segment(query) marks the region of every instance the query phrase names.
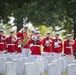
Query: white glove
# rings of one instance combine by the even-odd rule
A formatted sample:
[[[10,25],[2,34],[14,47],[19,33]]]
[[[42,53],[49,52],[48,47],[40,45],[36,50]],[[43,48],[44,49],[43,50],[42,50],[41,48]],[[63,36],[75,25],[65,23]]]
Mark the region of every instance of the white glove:
[[[50,42],[47,40],[46,43],[47,44]]]
[[[21,47],[21,45],[18,45],[18,47]]]
[[[55,42],[54,45],[55,48],[59,47],[59,46],[58,42]]]
[[[34,46],[32,45],[34,44],[30,44],[30,47]]]
[[[53,41],[49,39],[49,42],[51,42]]]

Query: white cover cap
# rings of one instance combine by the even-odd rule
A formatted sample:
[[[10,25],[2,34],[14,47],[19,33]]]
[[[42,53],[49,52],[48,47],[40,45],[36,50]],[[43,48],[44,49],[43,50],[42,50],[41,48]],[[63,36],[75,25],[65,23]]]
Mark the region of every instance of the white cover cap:
[[[67,34],[67,37],[71,36],[69,37],[73,36],[71,34]]]
[[[0,32],[3,32],[3,29],[0,29]]]
[[[50,31],[45,32],[48,34],[50,34]]]
[[[60,35],[60,33],[58,32],[54,33],[57,35]]]
[[[14,30],[10,30],[10,33],[14,33]]]
[[[27,24],[26,26],[25,24],[24,28],[28,28]]]
[[[35,34],[40,34],[40,31],[35,31]]]

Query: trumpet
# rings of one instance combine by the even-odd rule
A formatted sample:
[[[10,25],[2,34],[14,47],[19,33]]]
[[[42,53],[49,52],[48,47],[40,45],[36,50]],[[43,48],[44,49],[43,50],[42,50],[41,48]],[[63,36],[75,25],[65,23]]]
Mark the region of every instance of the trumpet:
[[[37,40],[39,39],[35,36],[31,36],[33,37],[31,39],[36,41]]]
[[[47,40],[45,46],[47,47],[51,46],[51,43],[48,41]]]
[[[49,43],[47,43],[46,46],[47,47],[51,46],[51,44]]]

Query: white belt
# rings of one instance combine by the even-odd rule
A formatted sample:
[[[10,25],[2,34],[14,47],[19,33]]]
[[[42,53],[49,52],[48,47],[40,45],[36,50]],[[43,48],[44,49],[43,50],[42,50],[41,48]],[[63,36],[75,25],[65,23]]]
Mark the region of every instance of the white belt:
[[[1,42],[0,44],[4,44],[4,42]]]
[[[68,48],[72,48],[70,47],[65,47]]]
[[[14,46],[16,44],[8,44],[8,46]]]
[[[61,46],[54,46],[54,48],[59,48]]]
[[[40,47],[40,45],[32,45],[32,47],[37,46],[35,47]]]

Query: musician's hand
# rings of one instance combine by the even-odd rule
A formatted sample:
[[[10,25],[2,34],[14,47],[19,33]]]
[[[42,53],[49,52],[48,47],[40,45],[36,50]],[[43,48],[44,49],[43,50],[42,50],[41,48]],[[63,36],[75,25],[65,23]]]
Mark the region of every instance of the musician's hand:
[[[56,48],[60,47],[60,45],[56,45],[56,46],[53,47]]]
[[[15,51],[16,54],[19,52]]]
[[[34,44],[30,44],[30,47],[34,46],[32,45]]]
[[[5,54],[9,51],[7,50],[5,50],[4,53]]]
[[[58,43],[61,44],[61,41],[58,40]]]

